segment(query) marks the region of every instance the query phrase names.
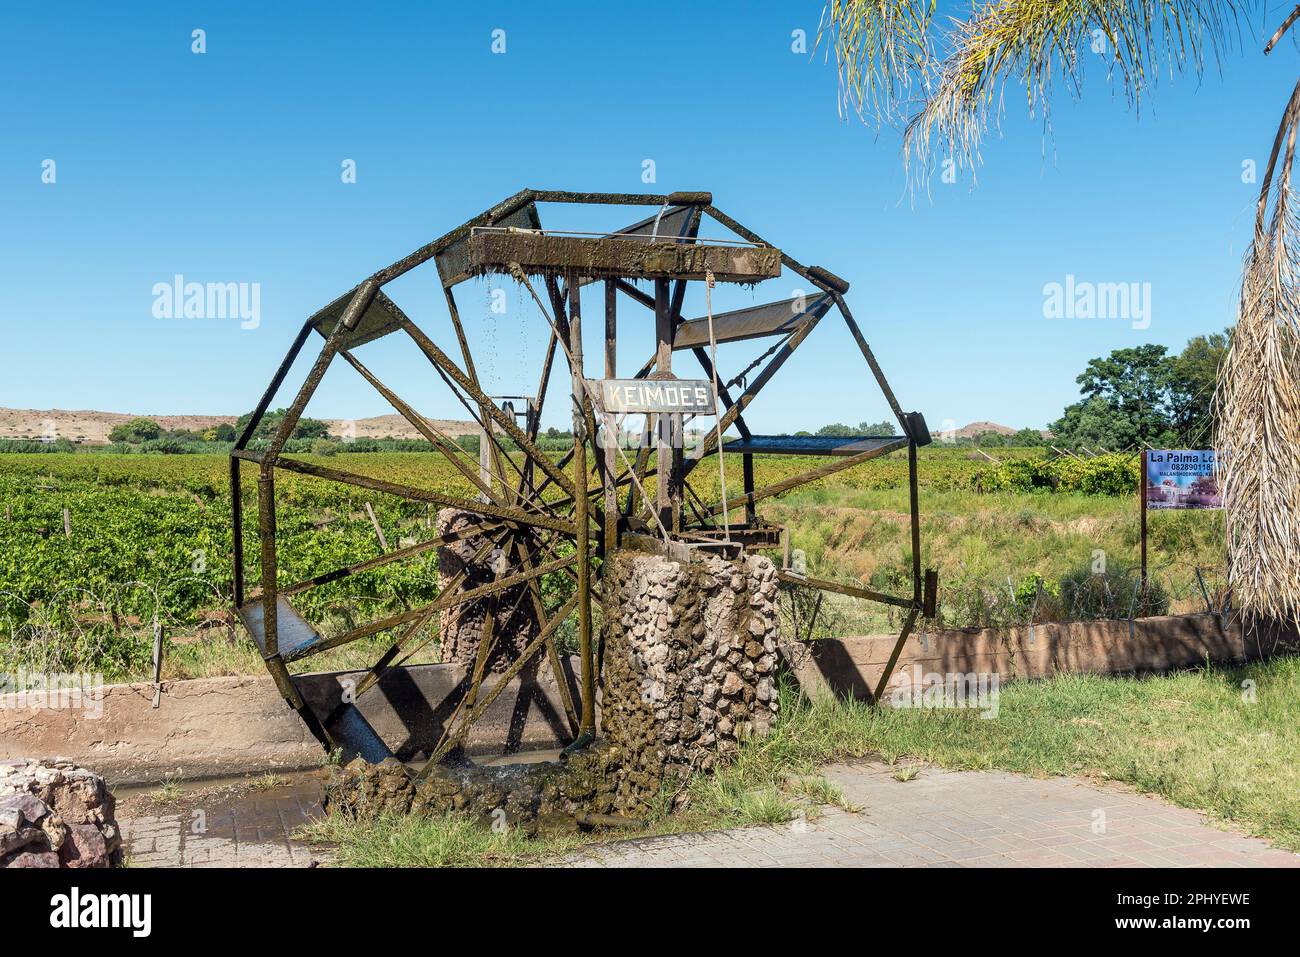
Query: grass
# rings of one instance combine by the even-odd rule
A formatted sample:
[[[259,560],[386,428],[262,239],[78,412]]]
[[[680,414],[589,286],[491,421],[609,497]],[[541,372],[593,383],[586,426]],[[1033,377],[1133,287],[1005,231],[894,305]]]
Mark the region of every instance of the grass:
[[[577,847],[581,840],[557,838],[535,839],[514,828],[498,833],[468,817],[453,815],[437,818],[387,815],[362,825],[337,814],[301,827],[297,835],[307,841],[334,845],[333,860],[337,865],[347,867],[473,867],[518,866],[547,854],[557,854]]]
[[[1072,676],[1002,687],[997,718],[984,720],[974,711],[873,710],[861,704],[821,700],[787,708],[772,737],[748,746],[737,765],[724,772],[734,789],[742,780],[762,781],[784,765],[801,770],[843,757],[879,754],[900,766],[894,777],[905,781],[922,762],[958,769],[1000,769],[1040,776],[1067,775],[1122,782],[1181,806],[1203,811],[1215,822],[1230,825],[1292,850],[1300,850],[1300,731],[1294,718],[1300,711],[1300,657],[1283,657],[1238,668],[1207,668],[1154,677]]]
[[[265,792],[275,790],[284,787],[290,783],[287,777],[273,773],[266,773],[250,781],[248,785],[248,790],[256,792]]]
[[[157,789],[152,795],[152,800],[159,804],[170,804],[175,803],[183,797],[184,793],[181,780],[169,775],[164,778]]]
[[[661,811],[649,820],[644,835],[797,821],[814,816],[821,805],[837,805],[852,811],[840,791],[816,773],[822,765],[847,758],[880,755],[896,766],[895,780],[909,781],[927,764],[966,770],[1000,769],[1037,776],[1063,775],[1123,783],[1178,805],[1205,812],[1211,821],[1264,838],[1283,848],[1300,851],[1300,731],[1294,718],[1300,711],[1300,657],[1284,657],[1238,668],[1207,668],[1154,677],[1072,676],[1002,687],[997,718],[983,719],[974,711],[874,710],[859,702],[802,698],[787,687],[782,689],[782,718],[767,738],[747,742],[733,763],[712,775],[695,777],[685,788],[685,808],[672,816]],[[535,863],[593,842],[593,836],[529,838],[519,832],[496,833],[466,818],[390,818],[369,826],[334,817],[310,827],[307,838],[336,845],[338,863],[347,866],[496,866]],[[606,839],[635,836],[622,831]]]

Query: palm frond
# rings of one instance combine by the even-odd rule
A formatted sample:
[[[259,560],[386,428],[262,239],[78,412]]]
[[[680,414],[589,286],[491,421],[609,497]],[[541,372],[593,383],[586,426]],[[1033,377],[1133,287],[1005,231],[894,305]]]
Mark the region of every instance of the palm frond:
[[[1253,620],[1269,619],[1293,621],[1300,617],[1300,228],[1291,181],[1300,115],[1300,86],[1297,82],[1279,126],[1258,199],[1254,238],[1245,259],[1238,319],[1215,396],[1218,426],[1215,443],[1218,480],[1222,491],[1228,540],[1229,579],[1237,605]]]
[[[975,5],[968,19],[949,18],[940,38],[932,35],[938,28],[933,3],[830,1],[823,13],[839,69],[841,104],[850,103],[860,111],[872,108],[879,117],[891,118],[899,107],[897,93],[920,87],[923,101],[907,122],[904,144],[908,162],[927,170],[939,154],[968,169],[977,166],[981,141],[999,110],[1006,84],[1023,82],[1028,111],[1047,115],[1053,83],[1064,78],[1076,94],[1082,77],[1084,56],[1094,49],[1130,104],[1137,105],[1164,66],[1172,73],[1201,71],[1210,55],[1216,58],[1234,36],[1240,10],[1252,0],[991,0]],[[942,47],[941,60],[930,52]]]
[[[841,116],[850,108],[861,118],[891,121],[897,116],[899,104],[915,83],[925,84],[928,77],[936,72],[938,63],[933,54],[931,33],[938,0],[829,0],[823,12],[816,42],[818,48],[825,39],[835,56],[839,80],[839,103]]]

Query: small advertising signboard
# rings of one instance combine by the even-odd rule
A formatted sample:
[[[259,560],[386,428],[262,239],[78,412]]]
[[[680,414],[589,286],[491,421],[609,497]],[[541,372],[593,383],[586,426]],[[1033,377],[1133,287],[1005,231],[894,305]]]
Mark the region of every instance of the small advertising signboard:
[[[1222,501],[1214,475],[1214,450],[1147,450],[1146,457],[1144,492],[1146,507],[1150,509],[1217,509],[1222,507]]]
[[[1149,509],[1222,509],[1222,499],[1214,474],[1215,456],[1214,450],[1163,450],[1149,449],[1143,452],[1140,503],[1140,539],[1141,583],[1144,613],[1147,589],[1147,513]]]

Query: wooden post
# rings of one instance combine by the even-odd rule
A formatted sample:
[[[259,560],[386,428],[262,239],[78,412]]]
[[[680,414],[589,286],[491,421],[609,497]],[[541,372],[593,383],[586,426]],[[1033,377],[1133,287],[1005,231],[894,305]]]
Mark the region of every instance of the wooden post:
[[[365,509],[379,541],[382,551],[387,552],[389,551],[388,545],[381,526],[373,509],[371,504],[368,500],[365,504]]]
[[[579,284],[571,279],[568,285],[573,414],[574,454],[575,521],[577,528],[576,544],[580,675],[582,694],[582,710],[579,738],[587,740],[595,734],[595,667],[592,639],[590,607],[590,551],[587,484],[588,476],[584,407],[585,393]]]
[[[66,506],[62,511],[62,515],[65,534],[65,538],[71,538],[71,532],[70,511]]]
[[[616,447],[618,440],[616,418],[612,413],[605,413],[603,418],[604,436],[604,462],[605,466],[604,487],[605,506],[604,513],[604,550],[606,557],[618,547],[618,520],[619,516],[615,478],[617,470]],[[616,346],[617,336],[617,286],[613,280],[605,280],[605,335],[604,376],[609,379],[617,378]]]
[[[745,508],[746,524],[754,527],[757,523],[755,503],[752,497],[755,488],[755,481],[753,455],[747,453],[742,456],[743,472],[743,481],[744,491],[747,498]],[[722,455],[721,448],[717,454]]]
[[[673,450],[674,431],[673,415],[661,413],[657,415],[656,484],[656,506],[660,521],[665,529],[679,530],[679,518],[675,517],[674,499],[675,485],[674,466],[676,457]],[[669,285],[667,279],[655,279],[656,349],[656,378],[666,378],[672,376],[672,344],[673,338],[672,319],[669,301]]]

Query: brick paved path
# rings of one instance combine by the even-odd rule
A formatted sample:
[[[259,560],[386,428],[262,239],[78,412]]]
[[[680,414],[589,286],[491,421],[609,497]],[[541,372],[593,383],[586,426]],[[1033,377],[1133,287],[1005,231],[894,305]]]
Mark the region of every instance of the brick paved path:
[[[308,783],[252,795],[240,795],[232,800],[216,798],[206,801],[201,797],[174,810],[134,812],[118,816],[131,866],[157,867],[306,867],[323,854],[292,839],[292,832],[320,811],[316,795],[320,787]]]
[[[995,866],[999,867],[1300,866],[1300,855],[1276,849],[1262,841],[1212,828],[1196,813],[1114,788],[1101,788],[1064,778],[1040,780],[1002,772],[954,772],[928,767],[910,782],[895,781],[892,767],[870,762],[827,766],[822,774],[841,788],[848,802],[863,809],[856,814],[829,807],[818,819],[771,827],[757,827],[620,842],[586,850],[556,863],[590,867],[772,866]],[[308,780],[292,787],[240,796],[232,801],[197,802],[172,811],[124,814],[120,819],[131,863],[137,866],[296,867],[321,859],[324,853],[291,840],[292,831],[319,811],[319,783]]]
[[[824,777],[840,786],[849,803],[863,807],[859,814],[831,808],[814,821],[622,842],[570,856],[565,863],[586,867],[843,866],[1007,867],[1300,866],[1300,856],[1270,847],[1266,842],[1219,830],[1204,823],[1201,815],[1149,798],[1061,778],[1041,780],[1000,772],[956,772],[927,768],[911,781],[899,782],[885,765],[865,762],[823,768]]]

